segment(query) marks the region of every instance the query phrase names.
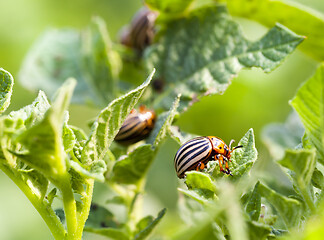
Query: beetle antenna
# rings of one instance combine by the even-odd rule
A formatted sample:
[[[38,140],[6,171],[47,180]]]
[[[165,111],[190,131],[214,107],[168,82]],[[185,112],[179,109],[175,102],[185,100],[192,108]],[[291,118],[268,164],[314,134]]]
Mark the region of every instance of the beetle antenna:
[[[236,141],[232,139],[229,144],[229,148],[231,151],[231,145]]]
[[[234,150],[238,148],[242,148],[244,146],[240,145],[235,147],[232,149]]]

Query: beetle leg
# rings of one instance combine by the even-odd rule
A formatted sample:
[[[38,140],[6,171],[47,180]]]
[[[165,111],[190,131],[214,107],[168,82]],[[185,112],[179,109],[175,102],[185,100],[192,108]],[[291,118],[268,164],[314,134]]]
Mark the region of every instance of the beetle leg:
[[[222,164],[224,163],[224,159],[222,155],[216,155],[216,157],[219,162],[220,171],[225,173],[225,169],[224,171]]]
[[[203,170],[205,168],[205,164],[203,162],[199,162],[196,168],[196,171]]]

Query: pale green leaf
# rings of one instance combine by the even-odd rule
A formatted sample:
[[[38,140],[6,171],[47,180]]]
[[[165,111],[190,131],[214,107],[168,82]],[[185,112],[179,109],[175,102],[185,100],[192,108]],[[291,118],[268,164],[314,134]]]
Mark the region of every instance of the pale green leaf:
[[[73,131],[68,125],[66,121],[63,126],[63,132],[62,136],[63,140],[63,144],[65,152],[70,152],[73,148],[75,144],[76,140],[76,136],[75,136]]]
[[[262,197],[264,197],[277,209],[278,213],[283,219],[288,228],[289,227],[297,226],[301,220],[301,213],[302,207],[300,202],[294,199],[290,198],[288,198],[280,194],[264,185],[260,183],[258,188],[260,193]]]
[[[73,97],[73,101],[80,103],[85,103],[94,100],[94,102],[99,102],[100,100],[92,87],[88,83],[87,77],[85,76],[82,61],[83,57],[81,49],[82,47],[82,40],[80,32],[72,29],[50,29],[43,33],[38,39],[28,53],[20,70],[19,79],[21,84],[28,89],[35,90],[42,89],[51,97],[56,91],[65,81],[68,77],[74,77],[78,81]]]
[[[110,39],[107,31],[105,22],[99,17],[94,17],[92,22],[88,28],[84,33],[83,43],[84,55],[84,70],[86,71],[89,81],[90,85],[95,89],[104,104],[111,101],[116,97],[117,78],[120,68],[120,61],[119,56],[116,52],[112,50],[112,43]]]
[[[11,74],[7,71],[1,68],[0,69],[0,84],[1,82],[0,91],[0,113],[3,113],[8,107],[10,103],[12,91],[13,83],[14,85],[14,80]]]
[[[246,18],[257,21],[268,27],[272,27],[276,22],[284,25],[296,33],[307,37],[307,41],[300,46],[300,49],[317,60],[324,60],[324,33],[322,30],[324,27],[324,15],[317,11],[294,1],[284,0],[252,0],[248,1],[242,0],[226,0],[229,10],[232,15]]]
[[[44,175],[52,179],[56,179],[56,177],[66,172],[66,165],[65,160],[66,156],[64,152],[62,138],[62,134],[64,115],[70,101],[71,96],[76,83],[75,79],[70,79],[60,88],[52,105],[47,111],[43,119],[25,131],[18,135],[16,141],[23,145],[24,151],[15,152],[14,154],[24,161],[30,166],[40,172]]]
[[[216,193],[216,188],[215,184],[211,178],[210,179],[210,175],[202,172],[194,171],[188,171],[190,172],[186,172],[186,175],[185,182],[189,190],[190,189],[206,189],[214,193]]]
[[[145,0],[145,2],[148,6],[154,10],[161,11],[159,12],[169,14],[176,13],[180,13],[185,11],[193,1],[194,0],[166,0],[162,1],[158,0]]]
[[[249,214],[251,221],[258,221],[260,215],[261,207],[261,196],[259,192],[258,191],[259,182],[258,181],[253,190],[253,191],[250,196],[245,210]]]
[[[91,133],[89,139],[86,143],[82,151],[82,163],[90,163],[95,160],[103,160],[106,153],[111,143],[114,139],[124,121],[139,99],[149,84],[155,71],[153,71],[144,83],[135,89],[129,92],[123,96],[118,98],[113,101],[105,108],[100,112],[96,120],[93,124],[91,129]]]
[[[308,138],[311,143],[317,150],[321,163],[324,163],[324,64],[321,64],[317,70],[314,76],[301,86],[296,95],[290,102],[290,103],[294,108],[297,112],[305,128],[306,133]]]
[[[132,151],[127,155],[123,156],[115,162],[114,166],[112,171],[113,175],[111,179],[119,183],[130,184],[135,184],[144,177],[153,160],[154,156],[154,152],[150,144],[146,144],[138,147]]]
[[[169,95],[163,97],[177,96],[178,92],[182,94],[182,102],[181,109],[189,104],[189,102],[197,96],[201,96],[205,94],[218,94],[224,92],[230,83],[231,79],[236,76],[242,68],[261,67],[265,72],[269,72],[276,68],[297,46],[304,38],[297,35],[280,25],[276,25],[264,36],[259,40],[252,42],[245,38],[241,29],[237,23],[232,20],[224,6],[209,6],[191,12],[188,16],[172,21],[167,25],[165,34],[159,39],[159,43],[153,46],[146,54],[148,66],[157,68],[157,78],[163,78],[169,85],[170,89],[166,90],[164,94],[169,91]]]
[[[137,228],[137,232],[134,238],[134,240],[141,240],[146,239],[153,230],[161,220],[164,215],[165,215],[166,211],[165,207],[164,209],[163,209],[159,212],[157,217],[154,220],[153,217],[148,217],[141,219],[138,223],[136,227]]]
[[[282,124],[278,123],[273,123],[268,125],[263,129],[262,134],[262,140],[269,150],[272,157],[277,160],[283,158],[285,153],[285,149],[289,148],[293,148],[297,147],[297,145],[301,143],[304,132],[305,131],[301,122],[297,114],[293,111],[288,117],[285,123]]]
[[[265,240],[269,238],[267,238],[271,232],[271,227],[265,224],[259,222],[253,221],[248,221],[249,235],[249,240]]]

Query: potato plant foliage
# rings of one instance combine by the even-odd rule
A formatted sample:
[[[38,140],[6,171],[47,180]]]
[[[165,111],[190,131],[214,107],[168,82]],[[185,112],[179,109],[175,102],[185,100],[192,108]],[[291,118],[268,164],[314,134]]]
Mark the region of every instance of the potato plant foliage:
[[[145,4],[150,10],[158,12],[154,42],[143,51],[126,47],[110,39],[105,21],[96,16],[84,30],[68,29],[47,30],[38,40],[28,53],[20,71],[19,78],[22,85],[31,90],[42,89],[32,103],[16,111],[7,112],[13,90],[14,79],[8,71],[0,68],[0,169],[19,187],[42,217],[55,239],[81,240],[84,231],[101,235],[110,239],[147,239],[162,220],[166,221],[168,213],[166,208],[156,210],[153,215],[143,216],[140,210],[143,206],[142,200],[148,171],[165,139],[171,137],[179,146],[194,135],[182,132],[174,125],[178,116],[187,110],[196,101],[206,96],[223,93],[240,70],[256,67],[268,73],[279,66],[297,48],[319,61],[323,60],[323,35],[324,17],[304,10],[302,6],[284,1],[269,1],[218,0],[202,3],[198,0],[145,0]],[[274,177],[266,174],[256,148],[253,125],[237,144],[243,147],[234,151],[229,163],[233,176],[228,176],[220,173],[217,161],[210,161],[204,171],[188,171],[184,180],[179,180],[179,214],[183,221],[171,231],[159,232],[156,236],[165,239],[229,239],[234,240],[261,239],[319,239],[323,231],[321,227],[324,223],[323,176],[324,152],[324,64],[320,64],[315,74],[302,85],[289,103],[295,111],[284,124],[270,124],[263,129],[262,138],[275,162],[276,170],[290,182],[283,190],[271,184]],[[118,146],[113,140],[130,111],[142,103],[157,113],[158,119],[149,138],[128,148]],[[90,103],[102,108],[95,119],[90,119],[90,133],[69,124],[69,106],[71,102],[81,104]],[[232,16],[244,17],[270,27],[259,40],[249,40],[245,37],[238,20],[233,20]],[[92,201],[95,180],[108,185],[114,196],[101,206]],[[124,208],[125,216],[120,220],[110,209],[115,204]],[[156,82],[162,83],[162,89],[153,88]]]

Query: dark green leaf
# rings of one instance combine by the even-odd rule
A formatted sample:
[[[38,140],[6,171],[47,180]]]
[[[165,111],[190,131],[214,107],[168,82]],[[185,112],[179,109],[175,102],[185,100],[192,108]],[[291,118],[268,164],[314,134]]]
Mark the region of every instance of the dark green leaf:
[[[306,132],[307,136],[314,147],[317,149],[321,163],[324,163],[324,64],[321,64],[317,70],[314,76],[309,79],[306,83],[304,83],[290,103],[294,108],[297,112],[301,119],[304,125]]]
[[[106,108],[102,110],[94,123],[93,123],[90,136],[82,151],[82,163],[88,164],[95,160],[103,160],[109,147],[129,113],[134,107],[137,102],[149,84],[155,71],[153,71],[142,85],[133,90],[121,97],[116,99],[109,104]]]
[[[115,228],[119,225],[114,218],[113,214],[108,210],[102,206],[93,203],[91,206],[89,216],[86,222],[85,227],[85,231],[87,231],[91,228],[92,229],[111,228]]]
[[[6,110],[10,103],[12,91],[13,83],[14,85],[14,80],[11,74],[5,70],[1,68],[0,69],[0,84],[1,82],[0,91],[0,113],[2,113]]]
[[[323,190],[324,186],[324,177],[321,171],[320,171],[316,168],[315,167],[311,181],[314,187],[318,188],[322,190]]]
[[[49,204],[49,206],[51,206],[55,197],[57,197],[56,192],[57,194],[57,188],[53,188],[46,197],[47,200]]]
[[[249,233],[249,239],[252,240],[263,240],[267,239],[267,237],[271,232],[271,227],[262,223],[261,223],[254,221],[248,221]]]
[[[292,52],[303,39],[303,37],[297,35],[280,25],[273,27],[264,37],[257,41],[252,42],[244,38],[242,31],[237,23],[234,22],[227,13],[227,9],[223,6],[210,6],[190,12],[189,16],[172,21],[166,27],[166,31],[164,35],[159,41],[147,54],[148,66],[157,68],[157,78],[162,78],[169,83],[170,89],[170,97],[182,93],[182,106],[180,103],[180,108],[186,107],[190,100],[194,99],[197,95],[201,96],[205,94],[218,94],[224,92],[230,83],[231,79],[243,68],[260,67],[266,72],[269,72],[278,66],[288,54]]]
[[[90,232],[104,236],[111,238],[109,239],[122,240],[130,240],[127,233],[124,230],[112,228],[101,228],[99,229],[85,228],[85,231]]]
[[[142,240],[147,238],[152,231],[161,220],[164,215],[165,215],[166,211],[166,210],[164,207],[158,214],[157,218],[154,219],[150,217],[148,219],[147,217],[141,220],[140,221],[137,225],[137,231],[140,231],[135,235],[134,239],[137,240]]]
[[[280,194],[260,183],[258,189],[259,187],[259,192],[261,196],[266,198],[277,210],[279,214],[283,219],[287,227],[291,227],[296,226],[300,223],[301,219],[301,210],[302,210],[300,202],[294,199],[290,198],[288,198]]]
[[[146,144],[138,147],[132,151],[127,155],[121,157],[115,164],[113,168],[113,173],[112,180],[119,183],[130,184],[135,184],[144,177],[147,171],[153,160],[154,152],[150,144]]]

